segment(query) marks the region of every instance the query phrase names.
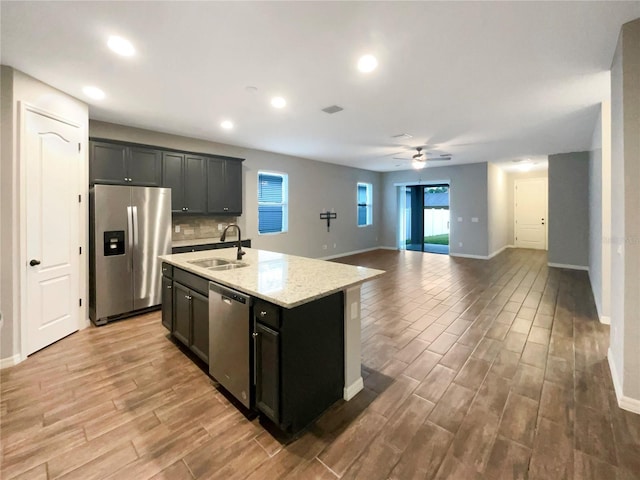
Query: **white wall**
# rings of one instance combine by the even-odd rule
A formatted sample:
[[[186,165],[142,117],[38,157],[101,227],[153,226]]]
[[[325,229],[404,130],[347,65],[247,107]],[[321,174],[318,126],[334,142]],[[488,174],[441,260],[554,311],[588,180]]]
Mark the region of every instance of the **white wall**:
[[[398,210],[397,184],[411,184],[448,183],[450,187],[450,254],[476,256],[486,258],[488,254],[487,163],[481,163],[463,165],[436,167],[428,167],[424,169],[383,173],[382,217],[383,221],[379,245],[397,248]],[[473,217],[477,218],[479,222],[472,222]],[[458,221],[459,216],[463,221]]]
[[[611,72],[611,209],[612,245],[611,274],[612,279],[611,300],[611,335],[609,361],[618,400],[621,406],[640,413],[640,297],[639,293],[640,277],[640,191],[638,184],[640,173],[640,19],[623,25],[614,57]]]
[[[9,67],[1,66],[2,72],[2,143],[0,168],[1,172],[0,215],[1,259],[0,308],[3,314],[3,324],[0,330],[0,359],[4,360],[3,365],[20,353],[21,340],[20,331],[21,314],[20,307],[20,280],[24,267],[19,263],[22,237],[25,226],[21,221],[22,197],[21,184],[27,179],[21,179],[22,167],[19,157],[19,120],[18,116],[20,101],[73,120],[82,125],[84,135],[83,148],[87,153],[88,109],[86,104],[31,77]],[[88,169],[85,155],[84,161],[78,166],[83,184],[79,187],[87,199]],[[86,260],[81,263],[80,285],[86,286],[88,264]],[[86,253],[87,234],[77,241]],[[80,318],[87,320],[85,301],[80,313]],[[87,232],[86,218],[80,225],[81,232]],[[85,288],[79,295],[86,299],[89,291]]]
[[[268,152],[250,149],[108,123],[91,120],[89,128],[91,137],[126,141],[194,152],[216,154],[244,158],[243,167],[244,186],[243,199],[243,214],[238,220],[244,238],[252,238],[252,247],[297,255],[319,258],[374,248],[379,244],[379,234],[381,222],[381,174],[379,173]],[[257,202],[257,175],[260,169],[288,174],[289,192],[289,228],[286,234],[258,235]],[[357,227],[356,185],[359,181],[373,184],[373,226]],[[335,210],[338,219],[331,221],[331,230],[327,232],[326,221],[319,219],[320,212],[326,209]]]
[[[508,192],[507,194],[508,183],[507,174],[499,167],[492,163],[488,163],[487,173],[488,189],[488,248],[489,256],[495,255],[512,243],[508,237]]]

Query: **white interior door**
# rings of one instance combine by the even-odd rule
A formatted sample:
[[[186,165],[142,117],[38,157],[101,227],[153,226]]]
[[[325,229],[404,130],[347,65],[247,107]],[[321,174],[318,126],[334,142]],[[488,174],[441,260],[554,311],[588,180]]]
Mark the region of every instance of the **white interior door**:
[[[79,325],[79,238],[80,204],[78,200],[78,177],[80,170],[81,155],[78,148],[81,137],[81,129],[54,117],[26,107],[22,111],[24,118],[21,142],[25,169],[26,209],[26,293],[26,355],[30,354],[77,330]]]
[[[529,179],[515,180],[515,186],[514,197],[515,201],[514,212],[514,220],[515,246],[522,248],[542,249],[546,251],[547,245],[547,196],[548,182],[546,178]]]

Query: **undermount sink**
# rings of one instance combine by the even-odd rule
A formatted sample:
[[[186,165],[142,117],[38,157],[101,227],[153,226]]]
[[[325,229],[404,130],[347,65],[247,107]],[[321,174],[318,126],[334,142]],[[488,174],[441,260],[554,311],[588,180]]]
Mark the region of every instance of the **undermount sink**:
[[[227,270],[245,267],[249,265],[247,263],[239,262],[231,262],[233,263],[225,264],[213,267],[208,267],[208,269],[213,270]]]
[[[206,259],[187,261],[191,264],[199,267],[206,268],[210,270],[227,270],[239,268],[247,266],[249,264],[235,260],[227,260],[219,258],[208,258]]]

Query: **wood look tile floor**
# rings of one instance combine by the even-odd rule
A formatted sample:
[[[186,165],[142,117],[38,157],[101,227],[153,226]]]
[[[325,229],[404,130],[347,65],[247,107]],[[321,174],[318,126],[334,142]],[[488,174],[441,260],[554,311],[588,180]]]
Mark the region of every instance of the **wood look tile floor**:
[[[0,430],[2,449],[1,479],[293,479],[610,479],[627,480],[640,478],[640,416],[618,409],[606,358],[609,329],[597,321],[587,273],[547,268],[545,251],[508,250],[488,262],[413,252],[376,251],[338,260],[388,270],[385,276],[362,286],[362,345],[364,388],[351,402],[338,401],[295,441],[283,446],[254,418],[249,420],[218,391],[214,382],[168,338],[157,312],[102,327],[82,330],[35,354],[19,365],[1,372]]]

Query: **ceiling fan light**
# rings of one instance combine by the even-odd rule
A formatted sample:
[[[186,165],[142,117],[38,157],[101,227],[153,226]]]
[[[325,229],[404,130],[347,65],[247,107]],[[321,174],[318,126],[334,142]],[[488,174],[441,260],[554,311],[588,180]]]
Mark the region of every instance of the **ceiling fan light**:
[[[421,160],[417,159],[414,159],[412,163],[413,168],[417,170],[420,169],[424,168],[425,164],[425,162]]]

